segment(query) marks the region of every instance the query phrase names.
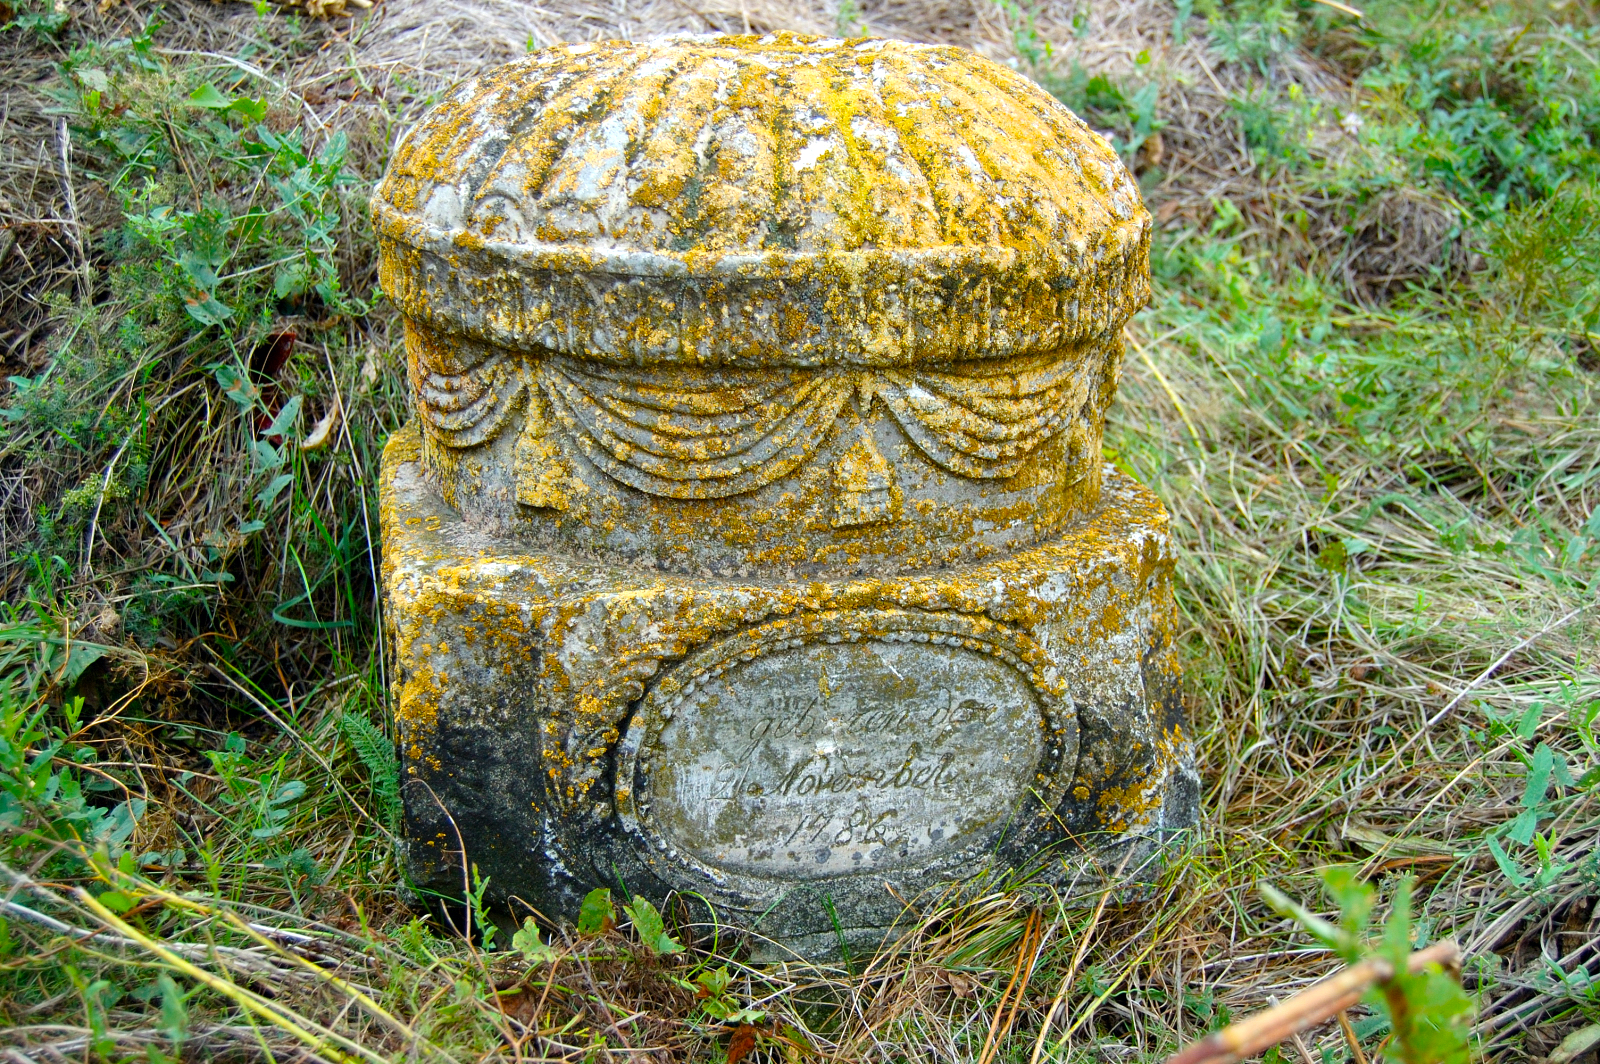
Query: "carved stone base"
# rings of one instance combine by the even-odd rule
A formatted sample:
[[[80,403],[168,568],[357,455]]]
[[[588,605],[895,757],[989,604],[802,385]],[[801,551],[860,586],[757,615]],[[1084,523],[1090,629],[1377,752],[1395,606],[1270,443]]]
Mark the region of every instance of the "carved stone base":
[[[1066,878],[1084,859],[1139,848],[1196,821],[1198,789],[1179,707],[1168,517],[1152,493],[1108,466],[1100,505],[1084,523],[1044,544],[989,563],[876,578],[708,579],[563,556],[475,530],[443,503],[422,470],[420,435],[413,423],[390,440],[383,459],[384,584],[399,678],[399,725],[410,870],[418,886],[460,896],[464,848],[501,906],[523,901],[549,918],[571,918],[592,886],[621,886],[662,903],[675,890],[688,904],[813,956],[836,949],[838,937],[874,940],[918,894],[990,871],[1035,868],[1046,879]]]

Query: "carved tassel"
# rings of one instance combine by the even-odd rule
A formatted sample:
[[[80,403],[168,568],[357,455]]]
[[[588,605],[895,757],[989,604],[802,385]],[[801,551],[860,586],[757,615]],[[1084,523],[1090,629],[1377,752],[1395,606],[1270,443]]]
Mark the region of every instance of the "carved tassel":
[[[835,497],[835,511],[832,523],[835,528],[864,525],[892,519],[894,469],[877,449],[865,426],[857,420],[852,427],[854,442],[833,465],[832,474]]]
[[[546,401],[536,384],[527,389],[528,397],[525,422],[516,442],[513,464],[517,502],[525,506],[561,510],[570,509],[573,490],[583,490],[558,443],[554,424],[549,416]]]

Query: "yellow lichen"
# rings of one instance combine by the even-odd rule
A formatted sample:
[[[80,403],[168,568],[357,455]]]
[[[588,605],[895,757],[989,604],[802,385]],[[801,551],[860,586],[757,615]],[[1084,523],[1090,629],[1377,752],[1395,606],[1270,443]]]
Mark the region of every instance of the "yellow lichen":
[[[374,200],[381,283],[404,315],[408,372],[419,416],[386,447],[381,508],[386,609],[400,681],[396,721],[409,773],[448,776],[451,735],[511,726],[532,736],[526,769],[565,814],[604,815],[606,783],[634,707],[680,675],[681,664],[757,632],[772,640],[933,638],[950,647],[1002,655],[1045,704],[1048,743],[1086,742],[1079,766],[1039,762],[1040,786],[1112,832],[1136,829],[1158,813],[1186,740],[1157,714],[1177,671],[1167,518],[1155,498],[1101,463],[1100,438],[1121,367],[1121,324],[1147,298],[1149,221],[1132,180],[1105,143],[1023,76],[956,49],[784,36],[551,48],[464,85],[406,136]]]

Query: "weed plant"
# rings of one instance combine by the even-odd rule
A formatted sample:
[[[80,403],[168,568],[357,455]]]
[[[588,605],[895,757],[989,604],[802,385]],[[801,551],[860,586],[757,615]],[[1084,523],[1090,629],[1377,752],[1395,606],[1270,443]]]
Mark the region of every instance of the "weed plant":
[[[1094,890],[1045,895],[1018,881],[986,881],[910,903],[895,952],[829,965],[752,966],[742,938],[620,892],[592,897],[577,928],[499,922],[467,854],[458,908],[414,910],[394,854],[399,800],[376,585],[374,476],[382,440],[407,417],[392,311],[375,291],[362,204],[396,127],[427,100],[391,80],[383,95],[320,51],[325,31],[262,11],[240,49],[213,54],[145,8],[113,24],[22,6],[0,38],[9,55],[51,54],[56,75],[30,105],[65,147],[82,238],[51,298],[43,343],[12,355],[1,403],[6,607],[0,620],[0,1049],[39,1059],[534,1059],[1151,1061],[1372,951],[1388,958],[1452,935],[1465,950],[1464,998],[1442,976],[1400,980],[1354,1013],[1350,1038],[1389,1060],[1527,1059],[1600,1025],[1600,671],[1600,213],[1596,39],[1587,9],[1379,3],[1356,24],[1312,3],[1179,4],[1173,19],[1230,63],[1227,118],[1259,163],[1261,185],[1174,212],[1152,141],[1176,120],[1158,57],[1121,79],[1056,68],[1026,4],[999,5],[1022,61],[1097,124],[1141,171],[1157,216],[1154,303],[1134,321],[1106,455],[1151,485],[1174,513],[1190,713],[1206,785],[1202,827],[1139,898]],[[1446,206],[1448,243],[1405,245],[1417,269],[1350,265],[1381,217],[1367,208],[1399,194]],[[1352,95],[1344,108],[1289,76],[1308,55],[1338,73]],[[1305,1036],[1324,1061],[1353,1055],[1332,1025]],[[837,18],[855,28],[875,9],[852,3]]]

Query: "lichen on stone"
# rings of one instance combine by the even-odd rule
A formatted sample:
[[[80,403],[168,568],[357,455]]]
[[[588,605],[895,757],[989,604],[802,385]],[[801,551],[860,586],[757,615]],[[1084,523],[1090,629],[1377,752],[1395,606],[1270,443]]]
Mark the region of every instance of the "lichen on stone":
[[[458,838],[500,889],[558,916],[611,874],[651,896],[675,889],[739,920],[765,919],[796,881],[825,882],[849,928],[883,926],[906,896],[1056,847],[1092,864],[1103,845],[1141,845],[1192,820],[1196,791],[1180,714],[1168,518],[1151,494],[1103,462],[1100,441],[1123,358],[1121,326],[1148,297],[1149,220],[1132,179],[1104,141],[1024,76],[956,48],[776,35],[549,48],[463,85],[405,136],[373,200],[383,286],[402,312],[416,417],[385,448],[381,507],[386,611],[400,684],[396,723],[407,774],[407,829],[416,881],[450,890],[460,871],[439,840]],[[793,941],[834,931],[811,913],[784,908],[769,930]]]
[[[613,362],[718,365],[893,365],[1025,354],[1111,332],[1146,299],[1149,220],[1132,179],[1105,141],[1025,76],[960,49],[882,41],[841,41],[780,34],[767,38],[677,37],[649,43],[559,46],[497,69],[460,87],[406,136],[373,198],[384,287],[409,317],[515,348],[534,347]]]

